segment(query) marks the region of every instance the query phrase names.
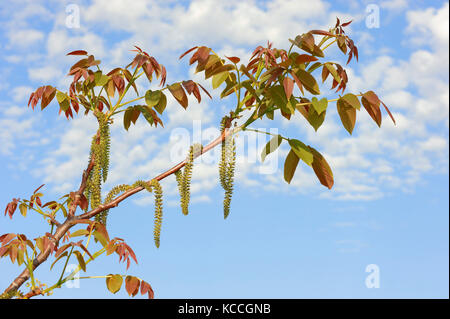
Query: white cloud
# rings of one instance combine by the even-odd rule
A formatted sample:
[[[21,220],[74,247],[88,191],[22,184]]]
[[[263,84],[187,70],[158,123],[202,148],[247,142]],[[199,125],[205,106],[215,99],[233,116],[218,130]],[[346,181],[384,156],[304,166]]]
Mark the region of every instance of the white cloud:
[[[47,65],[49,66],[45,66],[36,68],[32,68],[28,69],[28,75],[30,79],[35,81],[42,82],[48,82],[48,81],[57,79],[61,78],[63,74],[59,67],[51,66]]]
[[[37,30],[31,29],[25,29],[23,30],[14,30],[8,34],[9,40],[8,48],[17,48],[21,49],[30,47],[36,44],[36,42],[44,40],[44,33]]]
[[[448,4],[442,8],[408,12],[407,37],[426,47],[413,47],[409,57],[397,59],[385,51],[373,56],[373,60],[358,69],[348,68],[350,80],[349,91],[357,92],[373,88],[389,106],[397,120],[397,126],[393,126],[388,117],[384,115],[382,128],[378,129],[363,109],[359,113],[354,135],[349,137],[342,127],[334,109],[327,114],[327,120],[316,134],[311,128],[301,127],[297,132],[325,155],[334,170],[336,186],[332,191],[324,191],[308,166],[299,166],[290,187],[283,181],[282,168],[284,157],[280,156],[278,175],[258,175],[259,163],[242,162],[238,166],[235,179],[247,186],[261,186],[270,191],[285,191],[315,194],[321,197],[349,200],[367,200],[380,198],[385,195],[384,189],[410,189],[419,181],[425,172],[433,171],[446,162],[448,138],[434,128],[448,122],[448,32],[442,25],[448,25]],[[327,21],[335,22],[336,12],[331,12],[326,2],[272,1],[264,4],[254,1],[228,1],[196,0],[184,5],[174,2],[136,0],[132,2],[97,0],[82,8],[83,21],[81,30],[74,35],[63,27],[63,17],[58,16],[54,27],[47,37],[47,62],[30,68],[29,75],[32,80],[47,81],[62,78],[61,66],[68,62],[59,57],[73,49],[87,49],[107,63],[125,65],[131,44],[140,44],[169,68],[169,77],[181,79],[183,72],[171,62],[183,51],[198,43],[216,47],[218,53],[230,55],[249,56],[248,47],[263,44],[269,39],[277,45],[286,45],[288,38],[312,28],[319,28]],[[164,117],[166,130],[151,128],[141,119],[126,133],[122,132],[120,116],[113,128],[112,167],[110,177],[105,189],[116,183],[131,183],[140,178],[151,178],[173,165],[169,155],[171,146],[161,134],[177,127],[191,127],[192,121],[201,119],[203,124],[217,124],[219,113],[223,115],[223,105],[217,106],[205,98],[199,106],[190,96],[190,106],[186,111],[168,95],[169,101]],[[86,163],[90,137],[96,129],[93,122],[82,123],[85,119],[81,118],[74,121],[61,136],[58,145],[41,164],[46,181],[57,185],[59,191],[67,191],[76,184]],[[217,187],[217,166],[198,162],[195,169],[192,191],[199,201],[208,199],[199,193]],[[98,26],[112,33],[120,31],[127,35],[110,44],[99,35],[91,31]],[[405,6],[404,0],[381,4],[386,8],[399,9]],[[163,182],[169,187],[169,194],[176,194],[175,182],[171,179]],[[361,41],[372,42],[374,37],[367,33],[360,33]],[[200,75],[194,76],[191,69],[190,76],[200,81]],[[282,149],[279,155],[286,155],[286,149]],[[302,126],[306,123],[303,119],[298,119]]]

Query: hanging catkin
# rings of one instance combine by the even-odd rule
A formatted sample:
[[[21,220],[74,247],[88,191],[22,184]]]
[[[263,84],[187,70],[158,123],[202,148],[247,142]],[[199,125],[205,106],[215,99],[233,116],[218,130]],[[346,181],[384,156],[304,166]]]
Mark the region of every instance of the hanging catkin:
[[[219,167],[219,175],[221,186],[225,190],[223,206],[224,206],[224,218],[226,219],[229,215],[232,196],[233,191],[234,177],[236,158],[236,153],[235,140],[231,134],[222,141],[221,156]],[[225,120],[222,120],[221,124],[222,134],[225,132]]]
[[[190,186],[191,182],[194,159],[197,155],[202,153],[204,147],[200,144],[195,144],[190,146],[183,172],[182,173],[181,169],[175,172],[176,181],[179,189],[181,206],[182,212],[184,215],[188,215],[189,210],[188,210],[190,199]]]

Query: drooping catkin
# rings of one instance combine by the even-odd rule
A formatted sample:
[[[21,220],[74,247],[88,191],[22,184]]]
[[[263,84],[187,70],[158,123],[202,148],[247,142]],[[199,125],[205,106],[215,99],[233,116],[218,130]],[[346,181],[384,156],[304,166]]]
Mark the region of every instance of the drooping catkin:
[[[181,207],[183,215],[188,215],[189,210],[188,210],[190,199],[190,186],[191,182],[194,159],[197,155],[202,153],[203,147],[201,144],[195,144],[190,146],[183,172],[179,170],[175,172],[175,175],[179,190],[180,194]]]
[[[103,113],[99,113],[102,114],[98,117],[99,121],[100,138],[101,154],[100,159],[102,172],[102,176],[103,182],[106,182],[109,170],[110,156],[110,145],[111,141],[110,136],[110,127],[108,122],[107,122]]]
[[[101,165],[101,160],[100,162],[101,154],[101,147],[99,143],[97,143],[97,138],[95,135],[92,145],[91,151],[94,158],[94,166],[92,170],[91,177],[89,183],[91,203],[91,208],[94,209],[100,205],[101,201],[101,186],[102,182]]]
[[[224,218],[226,219],[229,215],[232,196],[233,191],[234,177],[236,158],[236,151],[235,140],[233,136],[229,135],[222,141],[221,156],[219,167],[219,172],[220,182],[222,187],[225,191],[224,198]],[[221,122],[222,134],[225,129],[224,121]]]
[[[104,205],[109,203],[113,200],[115,196],[128,190],[131,188],[130,186],[125,184],[121,184],[114,187],[113,187],[107,195],[104,201]],[[102,224],[106,226],[107,219],[109,211],[110,210],[106,210],[95,216],[95,220],[102,223]]]
[[[139,180],[132,184],[132,186],[124,184],[113,187],[106,197],[104,203],[105,205],[113,201],[116,196],[120,193],[122,193],[137,187],[141,187],[145,189],[149,192],[154,193],[155,199],[154,227],[154,241],[157,248],[159,248],[160,244],[160,238],[163,215],[163,195],[162,188],[160,184],[156,179],[153,179],[149,182]],[[106,225],[108,210],[105,211],[95,216],[95,220],[100,222],[104,225]]]
[[[144,188],[149,192],[153,192],[155,197],[155,202],[154,225],[154,232],[153,230],[154,237],[154,241],[157,248],[159,248],[160,244],[160,239],[161,229],[163,214],[163,205],[162,196],[163,198],[162,188],[160,184],[156,179],[152,179],[150,182],[140,181],[135,182],[132,186],[132,188],[139,186]]]

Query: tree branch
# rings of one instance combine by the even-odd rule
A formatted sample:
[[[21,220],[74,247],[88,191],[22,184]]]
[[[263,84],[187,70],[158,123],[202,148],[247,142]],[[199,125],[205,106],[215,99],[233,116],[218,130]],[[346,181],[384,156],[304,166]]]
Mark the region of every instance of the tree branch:
[[[118,204],[127,198],[144,189],[141,187],[136,187],[125,192],[109,203],[98,207],[86,213],[75,216],[75,212],[79,202],[79,198],[86,188],[86,183],[89,175],[95,163],[93,156],[87,168],[83,173],[82,180],[79,188],[76,194],[75,199],[70,206],[68,216],[64,223],[58,225],[52,239],[56,247],[58,245],[59,241],[67,232],[71,227],[75,225],[77,220],[84,219],[90,219],[100,213],[108,209],[118,206]],[[227,137],[236,133],[242,129],[242,126],[232,129],[224,130],[220,136],[204,147],[200,153],[194,155],[194,159],[207,152],[224,141]],[[30,273],[27,267],[10,285],[4,292],[3,295],[5,295],[20,288],[30,277]],[[33,260],[32,268],[33,270],[46,261],[53,248],[50,245]],[[169,176],[185,166],[187,160],[184,160],[161,174],[154,178],[159,181]]]

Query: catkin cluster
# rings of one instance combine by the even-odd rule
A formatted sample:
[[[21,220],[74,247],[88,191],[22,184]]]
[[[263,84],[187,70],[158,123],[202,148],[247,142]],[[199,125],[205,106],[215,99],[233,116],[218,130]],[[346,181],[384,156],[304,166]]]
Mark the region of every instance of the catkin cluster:
[[[188,215],[188,208],[190,200],[190,186],[191,182],[194,159],[199,153],[200,155],[204,147],[200,144],[195,144],[189,147],[189,151],[184,168],[182,173],[181,169],[175,172],[175,175],[180,195],[181,207],[183,215]]]
[[[225,191],[223,206],[224,206],[224,218],[226,219],[229,214],[233,190],[234,177],[236,158],[236,150],[235,141],[231,134],[222,141],[221,156],[219,167],[219,174],[220,182],[222,187]],[[226,128],[224,125],[224,121],[222,121],[222,134]]]
[[[137,187],[141,187],[145,189],[149,192],[153,192],[155,197],[154,229],[154,240],[155,244],[159,249],[160,243],[160,237],[163,214],[163,201],[162,199],[163,195],[162,188],[160,184],[156,179],[153,179],[149,182],[139,180],[131,185],[124,184],[113,187],[106,197],[104,203],[105,205],[113,201],[116,196],[121,193],[125,192],[129,190]],[[108,210],[106,210],[101,213],[95,216],[96,221],[98,221],[105,225],[107,220]]]
[[[110,145],[111,141],[110,136],[110,130],[109,123],[104,113],[97,111],[94,113],[97,118],[99,125],[98,133],[92,139],[90,155],[90,162],[93,158],[94,166],[88,177],[86,184],[85,195],[89,202],[92,209],[94,209],[100,205],[102,200],[101,197],[101,185],[106,181],[109,169]]]

